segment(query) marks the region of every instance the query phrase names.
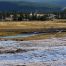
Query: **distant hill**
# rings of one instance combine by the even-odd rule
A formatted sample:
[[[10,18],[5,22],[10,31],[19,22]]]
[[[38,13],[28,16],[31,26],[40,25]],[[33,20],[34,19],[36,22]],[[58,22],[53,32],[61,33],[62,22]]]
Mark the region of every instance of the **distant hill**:
[[[13,1],[0,1],[0,11],[5,12],[3,11],[8,12],[14,12],[12,11],[21,12],[28,12],[26,13],[31,12],[48,12],[52,11],[50,12],[55,11],[61,11],[61,7],[58,6],[60,5],[53,5],[49,3],[38,3],[40,2],[36,3],[38,2],[34,2],[20,1],[15,1],[17,2]]]

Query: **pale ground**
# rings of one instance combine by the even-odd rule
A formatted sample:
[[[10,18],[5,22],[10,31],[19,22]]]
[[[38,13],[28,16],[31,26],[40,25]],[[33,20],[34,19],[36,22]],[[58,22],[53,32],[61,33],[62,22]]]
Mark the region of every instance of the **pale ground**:
[[[25,41],[10,41],[12,40],[4,41],[0,41],[0,54],[1,52],[0,57],[0,66],[66,66],[66,37],[62,37],[64,38],[54,38],[41,40],[37,40]]]

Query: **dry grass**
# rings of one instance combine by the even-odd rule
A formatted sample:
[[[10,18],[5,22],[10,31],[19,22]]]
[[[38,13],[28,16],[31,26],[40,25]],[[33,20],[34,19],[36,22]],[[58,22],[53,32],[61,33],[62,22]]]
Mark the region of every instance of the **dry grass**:
[[[23,21],[21,22],[0,22],[0,29],[35,29],[38,28],[36,29],[43,28],[66,28],[66,23],[57,22],[53,21]]]
[[[21,32],[0,32],[0,36],[11,36],[19,34]]]
[[[0,30],[3,30],[1,31],[0,32],[0,36],[2,36],[5,35],[3,36],[10,35],[16,35],[17,33],[24,32],[30,32],[39,31],[43,31],[44,29],[57,28],[66,28],[66,21],[65,23],[66,20],[55,20],[53,21],[29,21],[15,22],[16,21],[8,22],[0,22]],[[13,32],[8,32],[6,31],[11,31],[9,30],[13,30]],[[17,32],[15,32],[16,29]],[[61,23],[61,21],[62,21],[62,22]]]

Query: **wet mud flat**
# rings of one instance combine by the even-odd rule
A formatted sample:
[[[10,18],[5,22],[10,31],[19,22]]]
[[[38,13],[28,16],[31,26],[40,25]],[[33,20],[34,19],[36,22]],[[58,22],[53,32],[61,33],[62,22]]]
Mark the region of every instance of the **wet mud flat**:
[[[4,41],[0,41],[0,66],[66,66],[66,37],[62,38],[54,38],[41,40],[37,40],[25,41],[10,41],[12,40]]]

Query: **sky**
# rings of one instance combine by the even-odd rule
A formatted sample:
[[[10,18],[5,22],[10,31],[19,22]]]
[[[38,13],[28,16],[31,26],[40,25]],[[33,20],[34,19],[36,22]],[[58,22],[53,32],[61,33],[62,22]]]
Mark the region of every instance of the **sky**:
[[[16,2],[21,1],[30,2],[31,3],[32,2],[36,2],[38,5],[38,3],[43,6],[47,5],[59,7],[64,8],[66,8],[66,0],[1,0],[0,1],[10,1],[8,2],[13,1],[15,2],[18,1]],[[22,2],[20,2],[20,3],[21,3]]]
[[[62,1],[60,0],[0,0],[1,1],[25,1],[36,2],[46,2],[57,1]]]
[[[0,0],[1,1],[23,1],[34,2],[49,2],[47,3],[52,2],[66,2],[66,0]]]
[[[40,2],[38,3],[44,3],[53,4],[57,5],[55,4],[59,5],[59,4],[63,6],[66,6],[66,0],[0,0],[1,1],[10,1],[8,2],[13,1],[19,1],[32,2],[38,2],[36,3]]]
[[[34,2],[41,2],[44,3],[42,2],[47,3],[59,2],[66,2],[66,0],[0,0],[1,1],[23,1]]]

